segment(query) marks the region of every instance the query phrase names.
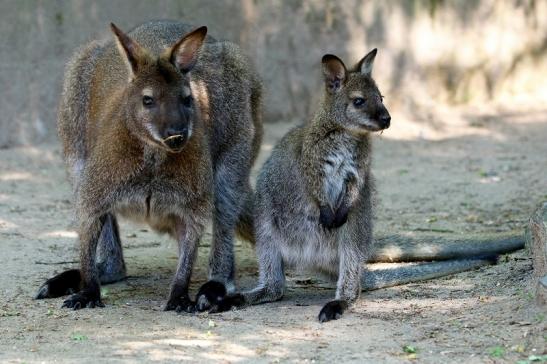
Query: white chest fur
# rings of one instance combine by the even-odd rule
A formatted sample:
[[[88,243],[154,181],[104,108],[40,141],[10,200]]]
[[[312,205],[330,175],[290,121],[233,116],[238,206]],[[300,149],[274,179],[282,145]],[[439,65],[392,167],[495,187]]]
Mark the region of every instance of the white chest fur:
[[[345,194],[347,182],[352,179],[359,179],[359,174],[357,168],[357,163],[356,148],[351,145],[342,145],[337,148],[334,148],[325,158],[324,169],[324,177],[323,186],[324,192],[327,197],[329,204],[333,207],[339,206],[341,200]]]

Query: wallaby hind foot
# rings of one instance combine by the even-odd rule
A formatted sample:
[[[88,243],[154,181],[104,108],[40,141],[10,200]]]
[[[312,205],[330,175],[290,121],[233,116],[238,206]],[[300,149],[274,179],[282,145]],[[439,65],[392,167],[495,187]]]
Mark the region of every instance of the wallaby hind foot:
[[[319,322],[323,323],[329,321],[338,319],[342,317],[343,313],[347,310],[348,306],[348,302],[344,300],[333,300],[324,305],[319,314],[318,317]]]
[[[107,214],[98,244],[97,251],[97,262],[96,266],[98,271],[101,284],[107,284],[117,282],[126,278],[126,269],[124,261],[118,225],[115,216],[111,214]],[[80,290],[81,282],[81,274],[79,269],[71,269],[49,278],[39,289],[35,299],[54,298],[59,297],[74,293]]]

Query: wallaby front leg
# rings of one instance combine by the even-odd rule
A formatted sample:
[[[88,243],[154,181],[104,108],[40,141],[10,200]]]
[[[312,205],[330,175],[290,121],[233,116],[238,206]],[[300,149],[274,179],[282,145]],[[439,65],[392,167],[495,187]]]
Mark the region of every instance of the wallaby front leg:
[[[358,298],[361,290],[360,284],[362,256],[357,246],[353,246],[348,242],[341,242],[339,249],[340,258],[339,273],[335,300],[328,302],[322,309],[319,314],[318,318],[320,322],[324,322],[339,319],[343,314],[352,302]]]
[[[164,309],[165,311],[174,310],[177,312],[186,312],[190,313],[195,311],[195,303],[190,300],[188,290],[193,267],[197,252],[197,248],[203,229],[201,225],[197,226],[186,221],[180,221],[175,228],[175,236],[178,240],[179,256],[177,268],[171,287],[169,298]]]
[[[63,303],[62,307],[72,308],[76,310],[86,307],[89,308],[100,307],[104,307],[100,297],[100,286],[96,263],[96,256],[97,244],[100,237],[101,231],[106,219],[106,215],[99,217],[95,217],[89,216],[80,218],[79,234],[80,246],[80,272],[82,283],[82,287],[80,291],[74,294]]]

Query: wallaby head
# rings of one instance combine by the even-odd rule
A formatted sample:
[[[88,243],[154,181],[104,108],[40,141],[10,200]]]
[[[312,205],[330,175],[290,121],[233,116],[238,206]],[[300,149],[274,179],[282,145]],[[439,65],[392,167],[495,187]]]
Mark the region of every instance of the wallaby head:
[[[340,58],[334,55],[328,54],[323,56],[322,61],[323,71],[326,87],[326,94],[324,106],[329,110],[325,110],[334,115],[334,121],[338,123],[343,127],[355,132],[379,131],[389,127],[391,118],[389,113],[383,103],[383,97],[377,87],[371,75],[375,57],[378,49],[374,49],[359,61],[356,66],[348,70]]]
[[[125,99],[122,105],[125,110],[125,117],[128,129],[140,139],[147,143],[158,146],[172,152],[180,152],[192,134],[192,129],[195,118],[199,116],[192,98],[188,73],[194,66],[199,55],[199,51],[206,35],[207,28],[203,26],[185,35],[171,47],[162,52],[159,56],[155,56],[132,39],[113,24],[110,25],[115,36],[118,47],[123,58],[126,62],[129,76],[124,94]]]

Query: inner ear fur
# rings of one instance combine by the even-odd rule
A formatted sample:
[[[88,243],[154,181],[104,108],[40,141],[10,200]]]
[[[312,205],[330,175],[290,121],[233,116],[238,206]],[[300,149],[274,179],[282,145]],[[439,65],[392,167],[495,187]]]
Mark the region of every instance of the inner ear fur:
[[[176,67],[183,73],[189,72],[195,65],[199,56],[199,52],[202,46],[207,33],[207,26],[202,26],[184,35],[176,44],[166,51],[166,56],[172,64]]]
[[[130,75],[130,79],[139,71],[140,67],[148,61],[149,57],[148,52],[137,42],[131,38],[120,29],[113,23],[110,24],[111,29],[115,36],[116,43],[122,57],[126,62]]]
[[[335,92],[339,90],[342,86],[346,79],[347,73],[346,67],[341,59],[334,55],[330,54],[327,54],[322,57],[322,68],[326,86],[329,92]]]
[[[365,55],[358,63],[355,68],[355,71],[359,72],[362,74],[366,75],[371,76],[373,68],[375,58],[377,54],[377,48],[374,48],[374,49]]]

